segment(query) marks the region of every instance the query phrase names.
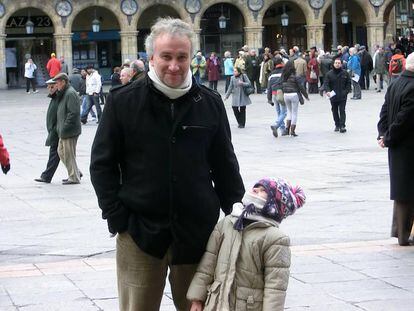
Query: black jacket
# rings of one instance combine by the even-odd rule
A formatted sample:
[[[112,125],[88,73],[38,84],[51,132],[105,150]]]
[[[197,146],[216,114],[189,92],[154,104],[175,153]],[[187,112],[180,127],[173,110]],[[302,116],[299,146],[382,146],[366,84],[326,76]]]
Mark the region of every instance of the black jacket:
[[[244,189],[237,160],[233,149],[228,121],[224,106],[220,96],[207,88],[198,86],[193,79],[192,89],[185,95],[175,100],[169,99],[155,88],[149,78],[144,78],[111,91],[93,143],[90,169],[92,182],[97,195],[103,218],[108,220],[109,231],[113,233],[127,231],[142,250],[155,257],[163,258],[171,245],[174,264],[191,264],[198,263],[203,253],[210,234],[218,220],[220,207],[226,215],[231,212],[232,204],[242,198]]]
[[[281,67],[273,70],[270,75],[267,87],[267,96],[268,102],[272,102],[272,92],[275,91],[282,89],[282,80],[281,76],[283,69],[283,67]]]
[[[309,99],[308,94],[305,88],[298,77],[293,74],[289,76],[287,80],[282,82],[282,87],[283,93],[294,93],[301,92],[306,99]]]
[[[399,78],[392,82],[388,88],[380,114],[380,119],[378,125],[378,130],[379,136],[383,136],[384,143],[388,148],[388,155],[391,187],[390,196],[391,200],[414,200],[414,164],[413,166],[414,153],[414,72],[404,71]]]
[[[336,94],[335,96],[331,98],[331,102],[339,102],[346,101],[348,93],[351,92],[351,79],[349,73],[345,70],[341,68],[338,72],[333,69],[328,72],[324,78],[324,82],[321,88],[323,91],[330,92],[333,90]]]

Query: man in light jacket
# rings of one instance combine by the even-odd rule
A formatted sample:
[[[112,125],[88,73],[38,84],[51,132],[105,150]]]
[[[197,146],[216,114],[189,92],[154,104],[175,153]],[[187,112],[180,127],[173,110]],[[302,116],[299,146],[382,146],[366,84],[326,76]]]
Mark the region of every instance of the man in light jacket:
[[[93,105],[95,106],[98,118],[97,124],[99,122],[102,114],[102,110],[99,103],[99,95],[101,91],[102,85],[101,77],[97,71],[95,70],[93,66],[88,66],[87,70],[88,74],[86,77],[86,94],[88,98],[88,105],[86,109],[81,116],[81,122],[86,125],[87,121],[87,117]]]

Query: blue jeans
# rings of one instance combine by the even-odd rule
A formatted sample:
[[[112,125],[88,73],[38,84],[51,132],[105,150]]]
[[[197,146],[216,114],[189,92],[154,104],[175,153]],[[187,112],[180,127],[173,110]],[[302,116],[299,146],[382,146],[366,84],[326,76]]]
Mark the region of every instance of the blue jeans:
[[[276,111],[276,117],[275,126],[280,129],[283,130],[285,129],[285,125],[284,120],[287,114],[287,109],[286,105],[280,104],[276,99],[276,95],[272,95],[272,101],[274,104]]]
[[[86,111],[87,110],[89,105],[88,100],[88,96],[86,95],[82,95],[81,100],[82,103],[81,108],[81,116],[84,116]],[[96,115],[92,108],[91,110],[90,108],[90,113],[93,118],[96,118]]]

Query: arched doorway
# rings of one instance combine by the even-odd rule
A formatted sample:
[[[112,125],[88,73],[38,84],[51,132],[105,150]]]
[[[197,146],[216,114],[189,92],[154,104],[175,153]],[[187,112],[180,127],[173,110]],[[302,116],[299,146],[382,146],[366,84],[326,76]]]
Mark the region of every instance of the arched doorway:
[[[215,52],[222,58],[225,51],[230,51],[233,55],[237,55],[237,51],[244,45],[244,19],[238,8],[228,3],[220,3],[212,6],[207,9],[202,16],[200,24],[201,32],[201,41],[200,43],[201,49],[204,55],[210,55],[211,52]],[[221,27],[219,26],[219,17],[223,17]]]
[[[109,80],[112,73],[112,68],[121,65],[121,54],[120,27],[116,17],[111,10],[101,7],[95,6],[84,9],[80,12],[73,21],[72,28],[73,35],[72,42],[73,68],[84,68],[90,65],[94,66],[105,80]],[[92,28],[92,20],[99,20],[99,31],[94,32]]]
[[[150,7],[143,11],[138,21],[138,26],[137,24],[138,32],[138,36],[137,40],[138,50],[140,57],[146,59],[145,44],[145,38],[149,35],[151,28],[158,18],[170,17],[173,18],[180,18],[179,14],[172,7],[165,5],[155,5]]]
[[[395,44],[396,47],[403,51],[407,55],[414,51],[414,2],[410,0],[403,0],[401,1],[391,2],[386,8],[384,12],[385,32],[385,36],[384,45],[386,46]]]
[[[293,46],[298,46],[301,50],[305,50],[307,45],[306,17],[299,6],[291,2],[282,1],[274,4],[267,9],[264,15],[262,24],[264,28],[263,39],[263,47],[269,47],[272,51],[283,48],[287,50]],[[282,19],[281,21],[282,14],[286,14],[288,18],[288,26],[282,26]]]
[[[337,19],[337,36],[339,45],[348,46],[352,46],[357,43],[361,45],[364,45],[368,48],[366,21],[366,17],[362,8],[356,1],[350,0],[337,0],[337,11],[336,15]],[[333,36],[332,29],[332,9],[330,5],[325,12],[323,23],[325,24],[324,33],[324,46],[327,51],[332,49]],[[341,20],[341,12],[348,11],[348,24],[343,24]]]
[[[28,58],[32,58],[38,69],[36,72],[36,84],[43,85],[48,76],[45,67],[50,54],[54,48],[54,42],[53,38],[54,28],[52,21],[48,15],[39,9],[33,8],[26,8],[17,11],[7,20],[6,27],[6,71],[7,83],[9,87],[20,87],[25,85],[24,76],[24,66]],[[26,23],[30,20],[33,24],[33,33],[29,35],[26,31]]]

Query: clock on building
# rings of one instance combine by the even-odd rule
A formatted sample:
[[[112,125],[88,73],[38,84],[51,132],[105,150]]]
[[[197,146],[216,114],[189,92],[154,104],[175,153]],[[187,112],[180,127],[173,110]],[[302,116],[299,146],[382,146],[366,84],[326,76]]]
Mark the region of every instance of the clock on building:
[[[62,17],[66,17],[70,15],[72,12],[72,4],[67,0],[60,0],[62,1],[58,1],[55,8],[58,15]]]
[[[5,7],[1,2],[0,4],[0,18],[4,16],[5,14]]]
[[[370,0],[370,2],[373,6],[378,7],[382,6],[384,2],[384,0]]]
[[[325,2],[325,0],[309,0],[309,3],[312,8],[320,10],[318,9],[320,9],[324,6]]]
[[[135,14],[138,10],[138,3],[134,0],[122,0],[121,3],[121,9],[124,14],[130,16]]]

